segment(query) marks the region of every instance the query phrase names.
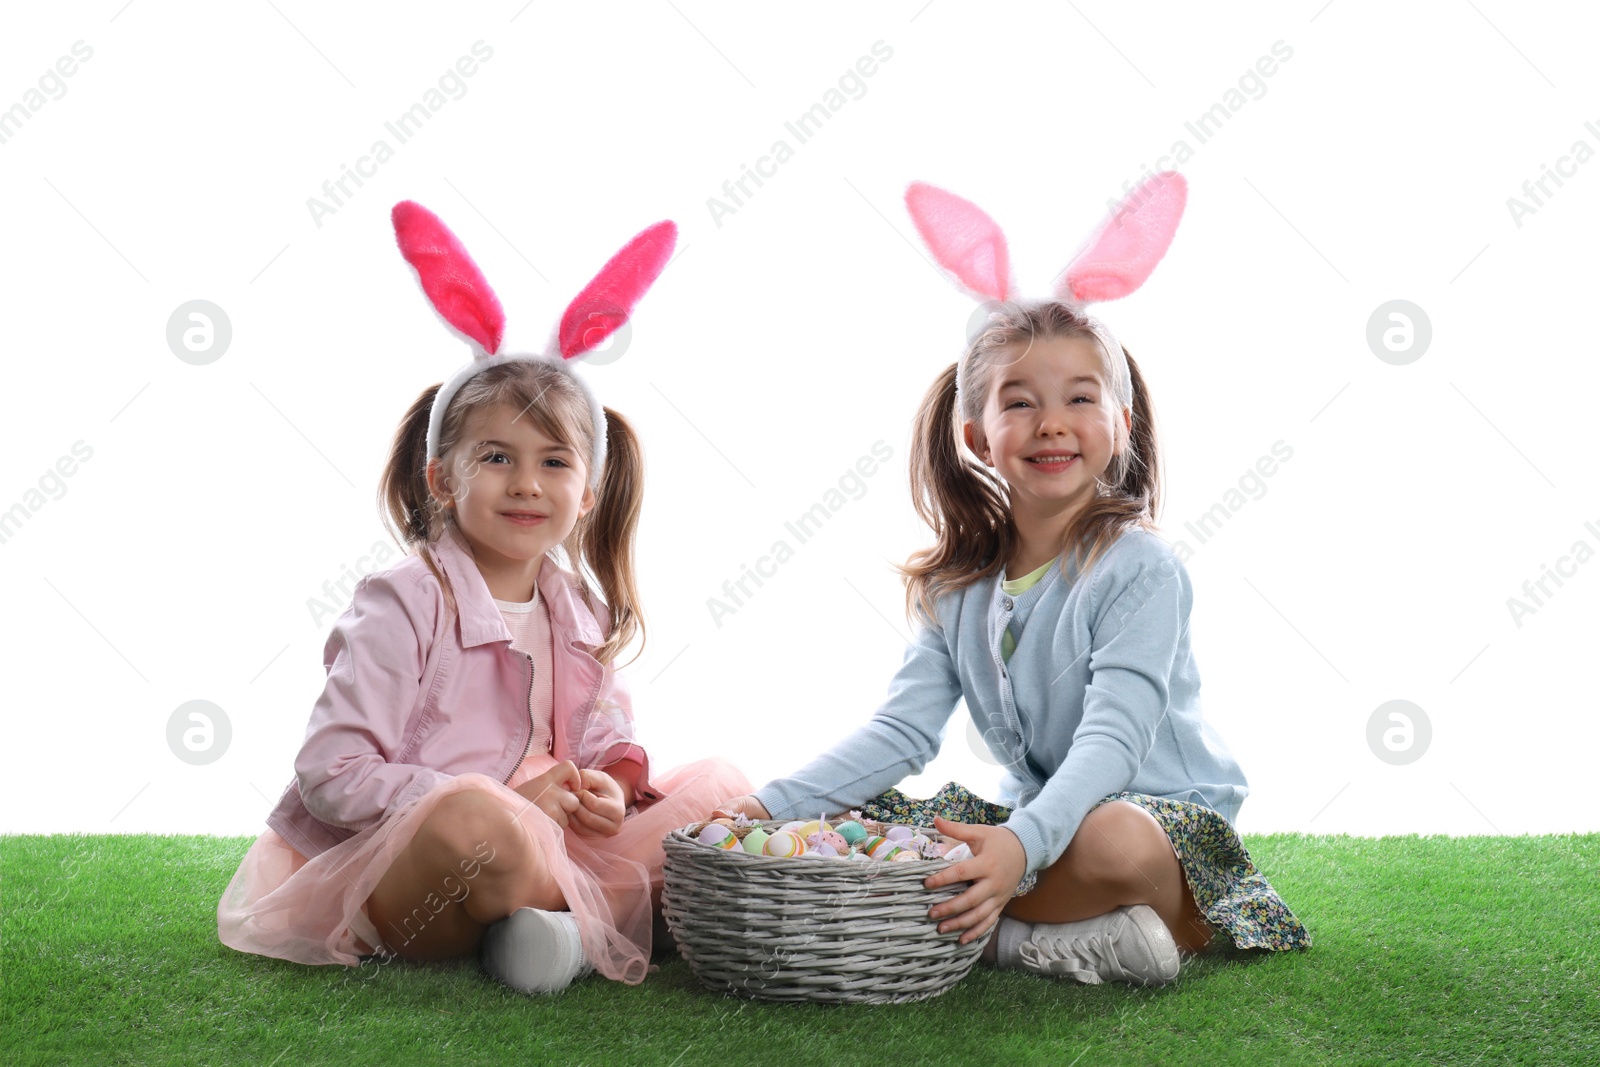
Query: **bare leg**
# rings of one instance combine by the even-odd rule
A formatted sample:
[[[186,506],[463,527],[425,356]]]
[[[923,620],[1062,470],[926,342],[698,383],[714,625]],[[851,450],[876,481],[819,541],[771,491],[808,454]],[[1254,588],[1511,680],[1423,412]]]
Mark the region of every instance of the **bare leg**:
[[[366,902],[368,914],[391,950],[405,959],[430,960],[463,956],[476,950],[487,927],[523,906],[561,911],[567,904],[544,860],[541,849],[515,819],[512,809],[492,793],[468,790],[445,797],[423,823],[414,839],[399,855]]]
[[[1146,904],[1164,921],[1181,951],[1200,953],[1211,941],[1215,930],[1202,917],[1189,890],[1180,863],[1161,825],[1144,808],[1126,801],[1112,801],[1090,811],[1059,861],[1040,872],[1036,887],[1026,896],[1013,899],[1003,911],[1011,918],[1030,923],[1064,923],[1095,917],[1125,905]]]

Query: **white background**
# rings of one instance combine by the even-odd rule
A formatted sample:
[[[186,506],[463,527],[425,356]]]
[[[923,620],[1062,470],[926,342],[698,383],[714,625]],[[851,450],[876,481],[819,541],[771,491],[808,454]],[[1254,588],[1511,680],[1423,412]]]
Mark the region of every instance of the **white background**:
[[[453,226],[505,300],[513,336],[534,345],[599,265],[645,224],[675,218],[682,252],[641,304],[624,357],[590,372],[603,400],[636,421],[650,462],[640,565],[651,639],[630,673],[643,737],[661,767],[711,753],[737,760],[757,784],[796,766],[871,714],[899,662],[907,628],[894,564],[927,539],[909,504],[905,467],[910,420],[927,384],[957,354],[972,303],[929,267],[900,200],[907,181],[925,178],[977,201],[1006,228],[1021,289],[1039,296],[1124,185],[1185,139],[1191,204],[1171,251],[1142,292],[1100,312],[1145,368],[1161,423],[1168,536],[1188,542],[1205,710],[1247,770],[1246,832],[1465,833],[1591,830],[1596,697],[1591,685],[1600,561],[1586,562],[1518,626],[1506,601],[1600,527],[1593,461],[1598,160],[1584,164],[1517,226],[1506,200],[1583,141],[1600,150],[1594,16],[1578,7],[1503,3],[1165,5],[813,4],[760,13],[690,0],[599,6],[509,3],[331,8],[295,0],[229,5],[115,1],[19,8],[0,40],[0,108],[16,104],[81,39],[94,53],[0,148],[8,384],[0,509],[45,501],[0,547],[6,603],[4,830],[253,833],[283,786],[321,679],[326,617],[314,624],[307,602],[383,540],[374,493],[390,435],[406,405],[468,355],[435,321],[393,244],[388,208],[414,197]],[[882,439],[895,458],[735,614],[715,625],[706,603]],[[190,767],[167,748],[168,717],[194,698],[225,709],[233,741],[216,763]],[[221,359],[194,367],[167,347],[167,318],[193,298],[223,307],[234,335]],[[1419,704],[1434,732],[1422,758],[1394,767],[1368,749],[1367,719],[1391,698]],[[1391,366],[1367,347],[1367,318],[1392,298],[1424,308],[1433,342],[1415,363]],[[399,146],[385,128],[482,39],[494,53],[413,139]],[[893,54],[804,145],[785,130],[880,40]],[[1203,546],[1185,531],[1281,440],[1294,454]],[[993,795],[998,773],[972,751],[963,712],[913,794],[954,778]],[[1281,40],[1292,52],[1205,144],[1186,130]],[[396,154],[318,226],[306,204],[381,137]],[[795,155],[719,225],[706,203],[782,137]],[[57,495],[27,496],[78,440],[93,450]]]

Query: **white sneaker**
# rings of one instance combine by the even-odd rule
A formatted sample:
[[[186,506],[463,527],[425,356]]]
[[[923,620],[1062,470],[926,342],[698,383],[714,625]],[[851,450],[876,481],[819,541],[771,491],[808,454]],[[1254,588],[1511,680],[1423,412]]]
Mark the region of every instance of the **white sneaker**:
[[[1018,949],[1023,967],[1040,974],[1069,977],[1085,984],[1098,984],[1107,979],[1150,985],[1169,983],[1179,973],[1180,957],[1174,938],[1157,914],[1147,905],[1131,905],[1085,920],[1061,924],[1035,924]]]
[[[525,993],[554,993],[564,989],[572,982],[592,972],[594,968],[585,957],[576,921],[569,911],[555,912],[525,907],[487,928],[481,946],[481,963],[486,972],[512,988]]]

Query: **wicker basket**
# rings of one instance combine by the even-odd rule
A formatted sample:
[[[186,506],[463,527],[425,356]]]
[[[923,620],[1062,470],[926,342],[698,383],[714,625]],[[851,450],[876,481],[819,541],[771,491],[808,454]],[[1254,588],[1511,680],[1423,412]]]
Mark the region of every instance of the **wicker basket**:
[[[993,931],[962,946],[959,931],[941,935],[927,913],[934,904],[955,897],[971,883],[961,882],[930,891],[922,880],[950,864],[941,858],[902,863],[767,857],[709,847],[695,839],[704,822],[668,834],[663,841],[665,860],[664,916],[696,978],[712,990],[755,999],[844,1003],[895,1003],[933,998],[950,988],[970,970]],[[770,831],[783,824],[773,819],[759,824]],[[920,829],[932,839],[941,839],[934,830]]]

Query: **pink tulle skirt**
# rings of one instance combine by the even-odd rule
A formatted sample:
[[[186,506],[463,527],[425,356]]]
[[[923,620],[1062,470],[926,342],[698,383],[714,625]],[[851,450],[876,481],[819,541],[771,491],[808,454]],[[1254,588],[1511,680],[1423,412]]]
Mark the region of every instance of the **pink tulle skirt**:
[[[236,950],[310,964],[358,965],[361,956],[393,951],[366,914],[366,899],[442,798],[464,790],[483,790],[501,799],[545,858],[579,926],[586,955],[601,975],[631,984],[641,982],[650,969],[652,923],[651,892],[661,887],[664,856],[660,840],[672,830],[703,818],[720,802],[751,791],[744,774],[722,759],[706,759],[652,775],[651,784],[665,798],[628,817],[615,837],[597,839],[562,830],[538,807],[527,803],[513,788],[550,768],[556,761],[546,753],[529,754],[506,785],[474,772],[451,778],[396,814],[308,860],[271,828],[262,833],[244,857],[217,907],[220,940]]]

